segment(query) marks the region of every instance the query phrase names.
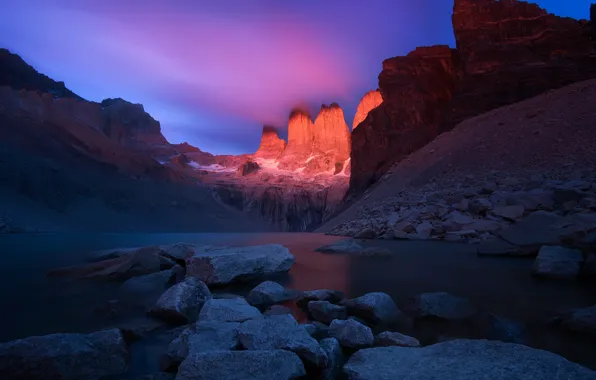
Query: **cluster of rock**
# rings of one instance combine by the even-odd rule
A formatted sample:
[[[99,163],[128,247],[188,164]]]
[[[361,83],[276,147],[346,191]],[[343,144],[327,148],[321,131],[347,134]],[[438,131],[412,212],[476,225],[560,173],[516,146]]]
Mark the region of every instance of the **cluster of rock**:
[[[146,305],[148,315],[178,328],[165,352],[157,360],[162,371],[152,378],[174,378],[178,380],[247,378],[254,379],[295,379],[303,377],[325,379],[434,378],[439,372],[458,379],[497,378],[506,370],[508,379],[523,379],[531,366],[531,371],[547,379],[555,368],[559,376],[580,379],[596,379],[596,373],[548,352],[512,343],[518,339],[504,320],[480,309],[468,300],[445,293],[427,293],[414,297],[405,311],[400,310],[389,294],[377,292],[347,300],[341,291],[324,289],[308,291],[294,291],[272,281],[264,281],[251,290],[246,297],[213,293],[217,286],[260,277],[268,274],[288,271],[295,259],[284,247],[277,245],[242,247],[197,247],[179,242],[174,245],[106,251],[91,256],[96,263],[57,272],[63,274],[127,280],[121,284],[124,294],[132,295],[130,302],[156,290],[164,293]],[[134,329],[119,327],[88,334],[63,333],[22,339],[0,344],[0,374],[16,380],[37,378],[58,379],[95,379],[123,374],[127,371],[130,337],[140,338]],[[410,334],[413,321],[428,318],[440,319],[447,323],[480,324],[488,340],[455,339],[421,348],[421,342]],[[596,306],[561,316],[557,321],[564,328],[596,335]],[[293,315],[293,305],[308,315],[307,323],[300,324]]]
[[[355,196],[361,194],[396,162],[425,145],[439,134],[452,128],[464,120],[491,110],[535,96],[552,89],[596,77],[596,50],[586,31],[586,23],[549,14],[536,5],[521,1],[469,0],[456,0],[454,4],[453,27],[456,40],[456,49],[440,46],[418,48],[406,56],[386,59],[379,77],[379,87],[383,100],[353,131],[351,161],[352,171],[349,194]]]

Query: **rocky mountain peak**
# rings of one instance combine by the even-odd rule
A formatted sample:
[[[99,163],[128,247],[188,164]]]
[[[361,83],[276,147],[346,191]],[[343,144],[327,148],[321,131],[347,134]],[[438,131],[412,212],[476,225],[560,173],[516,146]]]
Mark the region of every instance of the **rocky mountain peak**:
[[[352,129],[353,130],[366,118],[369,112],[380,105],[383,101],[381,94],[379,90],[372,90],[367,92],[359,102],[353,122]]]
[[[350,132],[345,120],[343,111],[337,103],[333,103],[330,105],[322,105],[320,111],[315,120],[313,130],[314,139],[313,142],[313,151],[316,153],[326,153],[333,152],[339,161],[343,161],[349,157],[350,147]]]
[[[270,126],[264,126],[263,128],[262,135],[259,147],[254,156],[259,158],[270,159],[276,159],[280,157],[284,150],[286,146],[286,142],[280,138],[277,128]]]

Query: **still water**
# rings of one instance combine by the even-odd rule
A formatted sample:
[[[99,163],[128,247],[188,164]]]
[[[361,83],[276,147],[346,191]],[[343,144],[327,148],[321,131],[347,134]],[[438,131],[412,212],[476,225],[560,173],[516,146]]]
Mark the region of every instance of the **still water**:
[[[2,259],[0,270],[0,303],[3,309],[0,330],[0,342],[24,337],[59,332],[86,332],[105,327],[107,323],[97,311],[97,307],[117,297],[118,284],[80,281],[70,282],[46,277],[46,271],[57,267],[84,263],[90,252],[104,249],[184,242],[199,244],[226,245],[250,245],[274,243],[285,245],[296,256],[296,262],[289,273],[275,279],[288,287],[300,290],[327,288],[345,291],[347,297],[356,297],[367,292],[380,291],[390,294],[400,307],[407,305],[409,298],[423,292],[444,291],[470,299],[485,310],[518,322],[527,326],[527,344],[558,353],[571,360],[596,369],[596,340],[578,334],[570,335],[549,327],[543,322],[557,312],[596,304],[596,289],[587,285],[542,281],[532,278],[530,274],[532,259],[520,258],[477,258],[474,246],[437,242],[413,241],[372,241],[365,244],[385,247],[395,253],[392,257],[362,257],[346,254],[326,254],[315,252],[316,247],[335,241],[336,237],[307,233],[221,234],[38,234],[0,236],[0,252]],[[146,361],[142,350],[136,350],[137,361]],[[144,370],[157,365],[149,360]]]

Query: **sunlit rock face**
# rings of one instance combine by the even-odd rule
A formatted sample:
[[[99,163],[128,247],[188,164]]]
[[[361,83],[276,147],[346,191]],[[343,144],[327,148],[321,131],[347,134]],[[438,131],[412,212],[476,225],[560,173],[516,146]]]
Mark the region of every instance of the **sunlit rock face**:
[[[268,126],[264,126],[263,128],[261,140],[258,148],[254,155],[255,158],[272,159],[278,159],[286,148],[286,142],[280,138],[277,129],[274,127]]]
[[[380,105],[383,101],[381,94],[379,90],[371,90],[364,95],[357,107],[356,113],[353,122],[352,127],[352,131],[366,118],[370,111],[374,109]]]
[[[288,170],[295,170],[302,167],[312,152],[314,135],[313,132],[313,125],[311,116],[307,112],[300,110],[293,110],[290,115],[288,125],[288,143],[280,159],[278,168]]]

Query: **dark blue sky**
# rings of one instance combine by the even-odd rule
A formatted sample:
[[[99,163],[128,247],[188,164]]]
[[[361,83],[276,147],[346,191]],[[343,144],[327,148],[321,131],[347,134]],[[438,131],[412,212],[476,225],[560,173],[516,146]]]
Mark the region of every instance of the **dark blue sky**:
[[[338,102],[344,110],[347,123],[351,125],[358,101],[366,91],[376,88],[382,60],[404,54],[420,45],[454,44],[451,22],[452,0],[249,0],[19,0],[1,2],[0,45],[17,53],[40,71],[57,80],[64,80],[69,88],[87,99],[98,101],[108,97],[121,97],[144,105],[146,110],[161,122],[164,135],[172,142],[186,141],[214,153],[242,153],[254,151],[258,144],[262,125],[267,122],[285,129],[289,110],[296,104],[308,104],[315,108],[324,103]],[[537,0],[538,4],[555,14],[577,18],[588,18],[590,0]]]

